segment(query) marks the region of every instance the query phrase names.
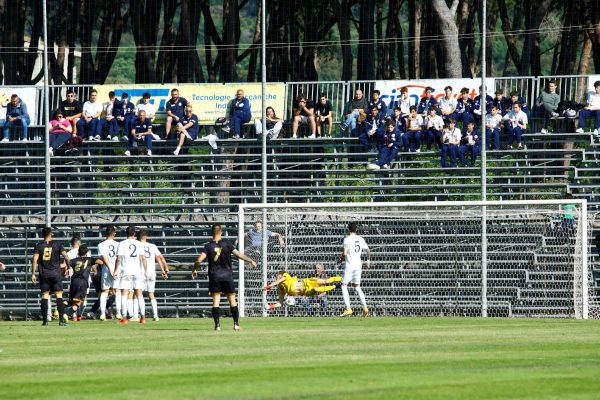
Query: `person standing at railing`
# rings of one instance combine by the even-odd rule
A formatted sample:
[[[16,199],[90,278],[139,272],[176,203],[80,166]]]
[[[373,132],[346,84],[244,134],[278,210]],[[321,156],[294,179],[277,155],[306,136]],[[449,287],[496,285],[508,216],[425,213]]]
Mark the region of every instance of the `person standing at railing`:
[[[579,126],[576,132],[579,133],[583,133],[587,118],[594,117],[594,129],[593,133],[596,137],[600,137],[600,81],[595,81],[594,86],[595,92],[590,92],[588,95],[587,104],[583,109],[579,111]]]
[[[2,142],[9,142],[9,131],[11,127],[20,127],[22,130],[22,142],[28,142],[28,126],[30,123],[30,118],[28,113],[26,104],[19,98],[17,94],[13,94],[10,101],[7,105],[6,110],[6,119],[3,128],[3,137]]]

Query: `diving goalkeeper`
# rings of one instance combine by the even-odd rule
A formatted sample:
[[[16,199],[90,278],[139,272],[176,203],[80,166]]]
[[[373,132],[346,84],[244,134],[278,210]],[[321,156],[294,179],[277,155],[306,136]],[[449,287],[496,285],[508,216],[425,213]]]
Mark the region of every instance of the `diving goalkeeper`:
[[[297,276],[292,276],[288,273],[284,271],[279,271],[277,274],[277,279],[273,282],[263,287],[263,290],[267,291],[277,286],[278,292],[278,302],[266,306],[269,311],[280,307],[284,304],[284,295],[293,296],[305,296],[307,297],[330,291],[336,288],[336,285],[332,285],[333,283],[340,282],[342,278],[339,276],[334,276],[326,279],[322,279],[315,277],[306,278],[300,281]]]

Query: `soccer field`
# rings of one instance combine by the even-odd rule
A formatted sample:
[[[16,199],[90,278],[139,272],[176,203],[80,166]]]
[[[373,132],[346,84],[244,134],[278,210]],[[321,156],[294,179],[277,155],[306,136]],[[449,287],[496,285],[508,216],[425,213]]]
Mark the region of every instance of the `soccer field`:
[[[0,399],[113,399],[471,399],[600,399],[600,322],[596,320],[417,318],[266,318],[262,319],[242,319],[242,332],[231,331],[231,319],[223,319],[223,332],[212,331],[212,319],[164,319],[144,325],[132,323],[121,327],[114,321],[82,321],[61,329],[54,320],[49,327],[42,327],[39,322],[0,322]]]

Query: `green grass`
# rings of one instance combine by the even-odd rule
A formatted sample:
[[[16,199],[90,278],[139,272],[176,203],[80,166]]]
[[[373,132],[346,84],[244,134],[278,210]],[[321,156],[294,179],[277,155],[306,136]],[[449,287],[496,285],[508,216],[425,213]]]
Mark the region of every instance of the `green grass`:
[[[223,319],[224,332],[213,332],[211,319],[164,319],[157,323],[120,325],[114,322],[82,321],[60,329],[55,321],[48,327],[41,327],[38,322],[0,322],[0,399],[113,399],[462,399],[598,399],[600,395],[600,322],[596,320],[417,318],[315,318],[243,319],[241,333],[230,330],[231,319]]]

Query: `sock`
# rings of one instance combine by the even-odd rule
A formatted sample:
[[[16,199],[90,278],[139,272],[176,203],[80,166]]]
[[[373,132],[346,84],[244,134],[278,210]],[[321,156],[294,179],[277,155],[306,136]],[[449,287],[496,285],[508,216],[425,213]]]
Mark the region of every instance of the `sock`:
[[[158,318],[157,300],[154,298],[155,299],[151,299],[151,303],[153,315],[154,318]]]
[[[314,291],[318,293],[322,293],[330,291],[336,288],[336,286],[332,285],[328,286],[323,286],[314,288]]]
[[[137,302],[139,306],[139,312],[141,316],[141,317],[145,317],[145,300],[142,294],[137,297]]]
[[[69,317],[71,317],[76,311],[77,310],[72,307],[68,307],[65,312],[65,314]]]
[[[137,313],[134,314],[135,309],[137,304],[133,298],[130,299],[128,296],[128,306],[127,308],[129,317],[132,318],[137,318]]]
[[[121,314],[123,318],[127,318],[128,304],[128,299],[127,295],[121,295]]]
[[[220,308],[218,307],[212,307],[212,313],[213,319],[215,323],[215,327],[218,326],[220,326]]]
[[[104,292],[100,294],[100,314],[101,316],[105,315],[106,311],[106,305],[108,297],[108,293],[106,292]]]
[[[87,305],[87,300],[85,300],[81,306],[77,309],[77,315],[82,316],[83,313],[85,308]]]
[[[63,321],[64,309],[64,303],[62,298],[57,298],[56,300],[57,304],[57,308],[59,313],[59,321]]]
[[[346,308],[346,309],[350,309],[350,301],[349,294],[348,290],[347,285],[343,285],[342,288],[342,292],[343,298]]]
[[[367,308],[365,296],[363,291],[361,287],[357,286],[355,289],[358,295],[363,308]]]
[[[48,320],[49,300],[50,299],[43,299],[42,297],[40,305],[41,307],[41,314],[44,322],[47,322]]]
[[[234,323],[234,325],[239,325],[239,311],[238,306],[234,306],[230,307],[231,312]]]
[[[118,293],[116,293],[115,296],[115,304],[116,312],[120,314],[122,314],[122,296]]]

